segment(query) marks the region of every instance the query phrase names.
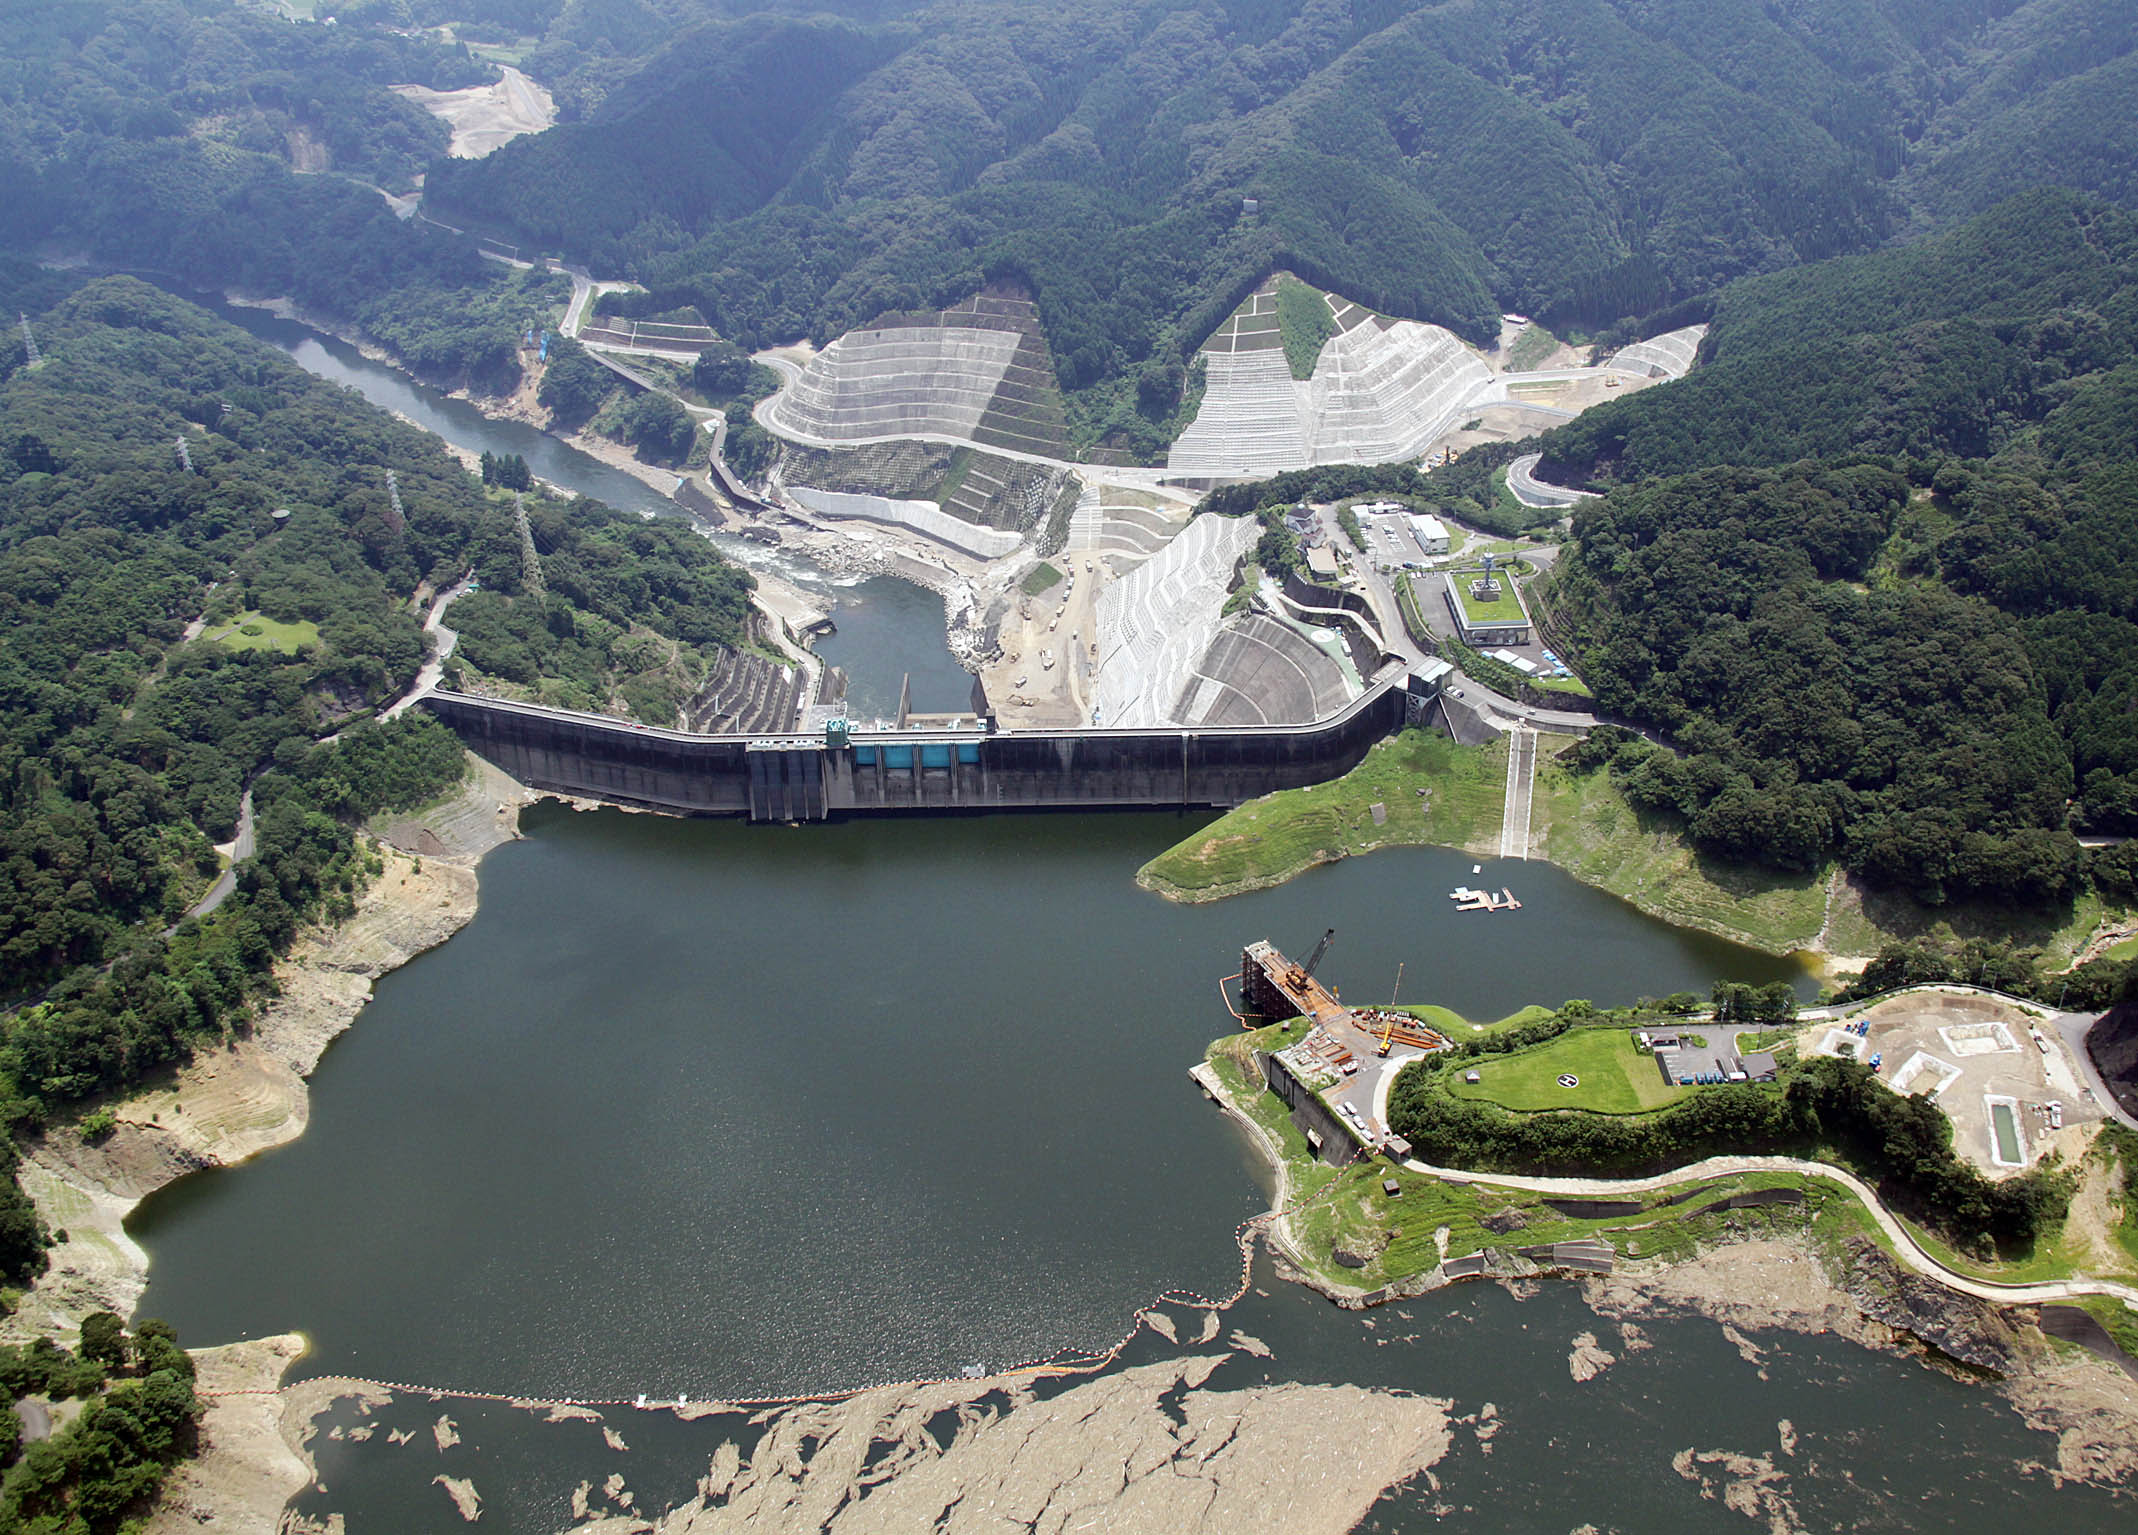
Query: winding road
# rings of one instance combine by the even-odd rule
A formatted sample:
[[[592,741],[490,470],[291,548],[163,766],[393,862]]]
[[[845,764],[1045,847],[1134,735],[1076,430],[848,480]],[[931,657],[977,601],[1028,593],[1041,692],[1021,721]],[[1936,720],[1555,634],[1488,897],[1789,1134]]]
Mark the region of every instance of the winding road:
[[[1409,1170],[1450,1183],[1489,1185],[1564,1197],[1616,1199],[1737,1174],[1779,1172],[1822,1178],[1842,1186],[1861,1202],[1905,1266],[1956,1291],[1999,1304],[2053,1303],[2090,1295],[2108,1296],[2138,1310],[2138,1286],[2112,1280],[2084,1279],[2006,1285],[1974,1278],[1951,1268],[1922,1248],[1912,1233],[1882,1204],[1874,1190],[1856,1175],[1830,1164],[1780,1156],[1721,1156],[1648,1177],[1624,1179],[1567,1178],[1479,1172],[1443,1167],[1410,1158],[1402,1163]],[[1399,1070],[1383,1070],[1374,1092],[1373,1119],[1387,1126],[1387,1099]],[[2090,1015],[2066,1015],[2057,1021],[2062,1029],[2075,1020],[2092,1021]],[[2082,1028],[2073,1053],[2085,1062]]]
[[[432,657],[425,662],[409,692],[381,713],[380,718],[388,720],[396,718],[435,689],[442,676],[443,668],[457,644],[457,633],[443,625],[444,614],[451,603],[469,589],[474,579],[472,571],[434,599],[424,624],[425,632],[433,636]]]
[[[1534,478],[1534,472],[1541,459],[1541,453],[1532,453],[1514,459],[1507,464],[1506,480],[1510,493],[1524,505],[1533,509],[1563,508],[1591,498],[1588,492],[1550,484]]]

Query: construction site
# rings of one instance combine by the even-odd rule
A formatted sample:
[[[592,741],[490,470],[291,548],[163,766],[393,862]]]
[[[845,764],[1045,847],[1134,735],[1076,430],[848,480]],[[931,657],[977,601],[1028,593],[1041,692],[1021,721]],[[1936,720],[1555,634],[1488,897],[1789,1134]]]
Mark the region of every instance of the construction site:
[[[1308,1033],[1296,1044],[1260,1056],[1265,1084],[1285,1103],[1314,1156],[1334,1166],[1344,1166],[1363,1157],[1385,1154],[1399,1160],[1410,1155],[1410,1145],[1390,1130],[1385,1121],[1387,1088],[1403,1065],[1426,1054],[1451,1048],[1448,1038],[1411,1016],[1391,1008],[1350,1009],[1315,974],[1335,937],[1334,929],[1326,931],[1304,962],[1291,960],[1265,939],[1245,946],[1238,979],[1241,1002],[1234,1015],[1243,1028],[1258,1028],[1296,1018],[1308,1020]]]
[[[754,407],[755,421],[782,443],[762,483],[743,487],[720,463],[688,484],[690,504],[758,543],[786,545],[837,572],[893,574],[942,594],[950,649],[978,678],[985,711],[1001,729],[1282,727],[1333,717],[1409,653],[1393,596],[1379,588],[1325,509],[1301,508],[1297,533],[1314,563],[1315,583],[1267,578],[1252,557],[1262,526],[1255,520],[1191,516],[1210,485],[1321,464],[1446,460],[1458,440],[1535,430],[1617,392],[1677,377],[1693,364],[1704,328],[1670,332],[1593,363],[1511,315],[1495,348],[1480,350],[1439,326],[1391,318],[1278,272],[1258,287],[1200,345],[1200,404],[1159,467],[1080,462],[1072,451],[1053,356],[1030,296],[1003,285],[941,310],[888,314],[823,346],[789,345],[757,354],[782,385]],[[745,676],[702,714],[731,728],[797,728],[813,703],[797,695],[785,721]],[[593,321],[577,333],[595,353],[702,347],[710,336],[655,337]],[[1286,331],[1304,301],[1314,319],[1314,348],[1288,361]],[[1281,284],[1292,316],[1278,315]]]

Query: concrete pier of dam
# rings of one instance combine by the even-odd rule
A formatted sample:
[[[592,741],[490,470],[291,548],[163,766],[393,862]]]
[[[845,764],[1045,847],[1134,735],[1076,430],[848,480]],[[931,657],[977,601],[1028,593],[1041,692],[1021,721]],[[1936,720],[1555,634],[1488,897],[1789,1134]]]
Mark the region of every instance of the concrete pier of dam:
[[[713,735],[642,726],[625,720],[444,691],[431,693],[422,703],[478,754],[529,787],[669,810],[786,822],[849,814],[1074,808],[1227,808],[1271,791],[1327,781],[1354,767],[1376,741],[1437,708],[1440,674],[1392,666],[1344,710],[1324,720],[1302,725],[1199,728],[1000,730],[986,717],[966,726],[847,731],[838,724],[815,734]]]

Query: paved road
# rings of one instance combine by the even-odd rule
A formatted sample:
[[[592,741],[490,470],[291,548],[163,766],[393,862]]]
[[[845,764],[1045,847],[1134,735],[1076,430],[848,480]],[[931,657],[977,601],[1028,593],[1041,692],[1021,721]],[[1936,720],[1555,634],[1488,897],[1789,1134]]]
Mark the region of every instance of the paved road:
[[[380,717],[389,720],[397,717],[437,687],[445,663],[457,645],[457,633],[444,625],[443,619],[449,604],[466,592],[473,580],[472,571],[452,587],[436,597],[425,620],[424,630],[433,636],[432,654],[420,670],[416,681],[407,694],[383,711]]]
[[[561,271],[571,279],[574,290],[559,328],[562,334],[576,337],[583,325],[593,299],[603,293],[634,288],[635,284],[624,281],[594,280],[583,267],[552,261],[552,270]]]
[[[1537,732],[1518,724],[1510,734],[1507,779],[1499,857],[1524,860],[1528,859],[1537,747]]]
[[[1537,1177],[1507,1174],[1487,1174],[1437,1167],[1412,1158],[1403,1164],[1409,1169],[1447,1182],[1512,1188],[1551,1195],[1585,1198],[1622,1198],[1734,1174],[1762,1172],[1787,1172],[1822,1178],[1843,1186],[1858,1198],[1891,1242],[1902,1264],[1957,1291],[2002,1305],[2062,1301],[2090,1295],[2105,1295],[2138,1309],[2138,1286],[2108,1280],[2088,1279],[2009,1285],[1979,1280],[1950,1269],[1918,1245],[1912,1234],[1881,1204],[1874,1190],[1848,1171],[1828,1165],[1789,1157],[1717,1157],[1653,1177],[1617,1180]],[[1377,1107],[1377,1118],[1385,1113],[1385,1090]]]
[[[1826,1164],[1787,1157],[1715,1157],[1652,1177],[1624,1179],[1579,1179],[1476,1172],[1440,1167],[1412,1158],[1402,1164],[1413,1171],[1450,1183],[1509,1188],[1564,1197],[1618,1199],[1736,1174],[1774,1171],[1820,1177],[1841,1185],[1857,1197],[1890,1240],[1903,1265],[1950,1288],[2002,1305],[2063,1301],[2087,1295],[2106,1295],[2138,1310],[2138,1285],[2091,1279],[2010,1285],[1978,1280],[1948,1268],[1919,1246],[1912,1234],[1881,1204],[1874,1190],[1847,1171]],[[1395,1066],[1392,1062],[1374,1086],[1372,1120],[1385,1127],[1389,1092],[1398,1073]],[[1734,1037],[1744,1029],[1714,1030],[1712,1024],[1697,1031],[1709,1034],[1728,1032]],[[1283,1158],[1272,1158],[1275,1166],[1284,1168]]]
[[[185,912],[180,920],[205,916],[219,907],[235,891],[235,866],[252,856],[255,849],[252,790],[248,786],[242,795],[236,835],[230,847],[229,864],[211,885],[203,897]],[[165,930],[165,937],[176,931],[176,923]]]
[[[2086,1090],[2100,1109],[2109,1117],[2134,1130],[2138,1130],[2138,1119],[2124,1110],[2101,1077],[2085,1046],[2086,1036],[2102,1015],[2090,1013],[2060,1013],[2053,1018],[2052,1025],[2060,1036]]]
[[[1565,508],[1590,497],[1587,492],[1550,484],[1536,479],[1533,472],[1542,458],[1540,452],[1517,457],[1507,465],[1506,481],[1510,491],[1523,505],[1536,509]]]
[[[2002,1305],[2061,1301],[2088,1295],[2106,1295],[2138,1309],[2138,1286],[2112,1281],[2091,1279],[2008,1285],[1978,1280],[1948,1268],[1920,1247],[1905,1227],[1880,1203],[1874,1191],[1854,1175],[1830,1165],[1784,1157],[1717,1157],[1655,1177],[1619,1180],[1526,1177],[1506,1174],[1483,1174],[1440,1168],[1413,1159],[1403,1164],[1410,1169],[1449,1182],[1483,1184],[1572,1197],[1619,1198],[1728,1175],[1758,1172],[1788,1172],[1823,1178],[1844,1186],[1861,1201],[1891,1242],[1904,1265],[1955,1290]]]

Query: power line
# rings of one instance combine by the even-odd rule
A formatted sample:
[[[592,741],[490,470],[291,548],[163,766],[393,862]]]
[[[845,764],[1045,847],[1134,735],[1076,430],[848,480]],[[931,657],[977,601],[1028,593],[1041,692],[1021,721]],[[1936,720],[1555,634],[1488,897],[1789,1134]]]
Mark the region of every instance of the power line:
[[[390,499],[390,507],[386,519],[391,530],[397,535],[402,534],[406,526],[406,517],[399,491],[395,471],[389,468],[385,470],[385,477]]]

